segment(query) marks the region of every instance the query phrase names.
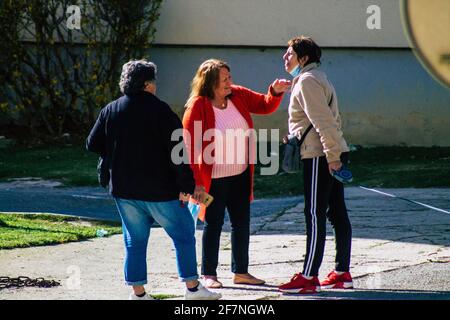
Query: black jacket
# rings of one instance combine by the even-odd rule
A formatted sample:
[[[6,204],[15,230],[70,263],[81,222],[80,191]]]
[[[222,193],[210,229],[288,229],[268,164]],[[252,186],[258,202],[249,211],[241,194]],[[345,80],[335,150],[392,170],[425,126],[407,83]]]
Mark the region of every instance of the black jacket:
[[[171,141],[172,131],[182,128],[181,121],[168,105],[152,94],[143,91],[131,96],[125,95],[109,104],[101,110],[99,116],[86,141],[87,150],[106,156],[111,163],[111,171],[110,192],[115,197],[147,201],[160,202],[178,199],[179,192],[194,193],[195,183],[190,166],[183,163],[176,166],[171,159],[172,148],[181,142],[182,138],[178,141]]]

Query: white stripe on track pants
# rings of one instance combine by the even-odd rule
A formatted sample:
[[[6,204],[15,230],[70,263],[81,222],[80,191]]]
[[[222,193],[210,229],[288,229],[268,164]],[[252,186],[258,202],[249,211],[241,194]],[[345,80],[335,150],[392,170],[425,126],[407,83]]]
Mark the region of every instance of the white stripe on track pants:
[[[319,269],[322,262],[326,236],[326,219],[328,218],[333,226],[335,235],[336,249],[336,263],[335,270],[340,271],[349,271],[351,248],[352,231],[345,204],[344,195],[344,185],[331,176],[328,170],[328,164],[325,156],[309,159],[303,159],[303,171],[304,187],[305,207],[304,211],[306,223],[307,237],[307,246],[303,270],[302,274],[306,276],[318,276]]]

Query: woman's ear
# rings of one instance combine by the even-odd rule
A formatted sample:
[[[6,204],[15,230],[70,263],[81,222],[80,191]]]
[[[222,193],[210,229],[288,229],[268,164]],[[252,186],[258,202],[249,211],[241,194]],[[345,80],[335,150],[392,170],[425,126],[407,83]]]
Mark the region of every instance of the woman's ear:
[[[154,82],[146,82],[146,85],[144,90],[151,93],[155,95],[156,93],[156,83]]]
[[[305,55],[299,59],[298,60],[299,63],[301,67],[304,67],[308,60],[309,60],[309,56],[307,55]]]

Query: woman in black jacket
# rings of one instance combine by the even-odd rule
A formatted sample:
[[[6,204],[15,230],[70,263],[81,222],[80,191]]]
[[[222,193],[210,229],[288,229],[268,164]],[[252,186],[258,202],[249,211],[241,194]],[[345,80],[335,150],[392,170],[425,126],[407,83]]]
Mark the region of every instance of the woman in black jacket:
[[[188,208],[180,206],[179,199],[183,193],[192,194],[196,185],[189,164],[174,164],[171,158],[171,150],[180,142],[171,140],[173,130],[182,130],[181,121],[166,103],[156,98],[156,66],[150,62],[141,60],[127,62],[123,67],[120,82],[120,89],[124,95],[103,108],[87,139],[87,149],[104,156],[108,159],[110,174],[109,187],[118,209],[122,222],[126,253],[124,270],[126,283],[134,288],[129,298],[133,300],[146,299],[154,299],[145,293],[144,286],[147,282],[147,274],[146,255],[151,226],[156,221],[168,234],[173,240],[176,253],[178,271],[181,281],[186,282],[186,299],[216,300],[222,295],[206,290],[198,280],[194,222]]]

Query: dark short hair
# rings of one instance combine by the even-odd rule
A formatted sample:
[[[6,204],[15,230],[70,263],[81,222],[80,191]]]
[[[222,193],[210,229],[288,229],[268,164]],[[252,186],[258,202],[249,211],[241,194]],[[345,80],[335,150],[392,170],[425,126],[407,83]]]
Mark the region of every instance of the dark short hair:
[[[121,92],[126,95],[131,95],[136,93],[144,89],[146,82],[154,82],[156,79],[156,75],[157,67],[153,62],[149,62],[145,60],[131,60],[123,65],[119,84]]]
[[[306,64],[307,65],[315,62],[320,63],[321,54],[321,50],[319,46],[309,37],[301,35],[292,39],[288,41],[288,45],[293,48],[299,59],[307,55],[309,58]]]

